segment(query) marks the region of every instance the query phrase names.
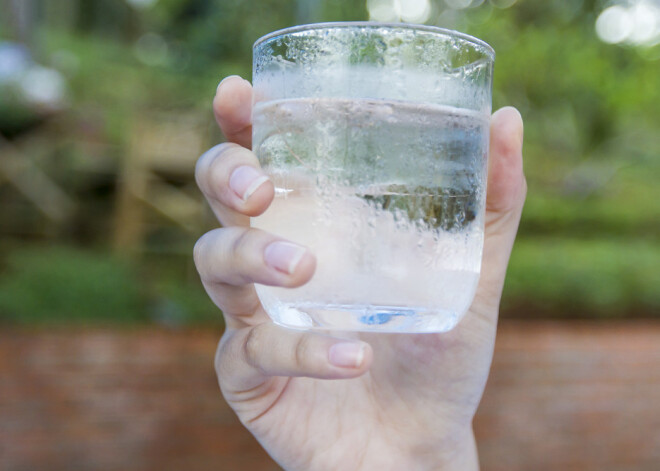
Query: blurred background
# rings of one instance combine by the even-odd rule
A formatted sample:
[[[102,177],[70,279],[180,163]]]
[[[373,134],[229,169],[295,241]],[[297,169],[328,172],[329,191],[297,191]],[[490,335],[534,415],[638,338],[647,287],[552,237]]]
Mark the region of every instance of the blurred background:
[[[212,368],[212,357],[223,319],[202,290],[190,256],[196,239],[216,225],[194,183],[194,162],[204,150],[222,140],[209,106],[219,80],[230,73],[251,77],[251,45],[262,34],[296,24],[323,21],[371,20],[422,23],[460,30],[484,39],[497,50],[493,107],[515,105],[525,118],[525,169],[530,189],[506,284],[493,373],[475,425],[484,469],[655,470],[660,466],[660,323],[660,0],[259,0],[0,0],[0,469],[278,469],[237,422],[220,397]]]

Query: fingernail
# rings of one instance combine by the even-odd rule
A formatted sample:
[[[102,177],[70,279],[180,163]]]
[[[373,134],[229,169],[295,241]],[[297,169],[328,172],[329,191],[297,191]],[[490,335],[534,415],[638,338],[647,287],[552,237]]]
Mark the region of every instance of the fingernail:
[[[277,241],[268,245],[265,249],[264,254],[264,258],[267,264],[278,270],[292,275],[306,251],[304,247],[289,242]]]
[[[234,170],[230,177],[229,184],[230,187],[243,201],[247,201],[252,194],[262,185],[269,180],[269,177],[261,173],[254,168],[249,166],[241,166]]]
[[[356,368],[360,367],[364,359],[365,351],[365,345],[360,343],[348,342],[341,343],[338,343],[331,346],[328,353],[329,362],[334,366],[346,368]]]
[[[216,91],[216,95],[219,93],[220,89],[225,82],[230,79],[237,78],[241,78],[239,79],[243,80],[240,76],[236,75],[230,75],[221,80],[217,87]]]

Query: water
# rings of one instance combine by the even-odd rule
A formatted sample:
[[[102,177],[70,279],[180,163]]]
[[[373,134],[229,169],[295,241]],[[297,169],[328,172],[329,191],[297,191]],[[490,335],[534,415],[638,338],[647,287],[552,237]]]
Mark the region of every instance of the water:
[[[252,220],[252,225],[308,247],[317,257],[317,271],[309,283],[297,289],[256,286],[264,307],[276,322],[290,327],[401,332],[438,332],[453,329],[471,303],[479,277],[483,238],[488,118],[485,114],[449,107],[381,100],[293,99],[258,103],[253,110],[254,149],[276,186],[276,198],[266,214]]]

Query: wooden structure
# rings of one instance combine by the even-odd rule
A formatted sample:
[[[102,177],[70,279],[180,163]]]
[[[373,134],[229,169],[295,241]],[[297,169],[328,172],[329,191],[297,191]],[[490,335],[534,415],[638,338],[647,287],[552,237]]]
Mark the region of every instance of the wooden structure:
[[[209,123],[192,116],[167,114],[139,117],[132,127],[125,155],[121,163],[118,177],[117,200],[114,228],[114,247],[118,253],[126,255],[134,254],[142,249],[147,234],[149,213],[155,213],[191,234],[201,234],[204,217],[203,199],[194,184],[194,169],[196,161],[208,144],[206,133]]]
[[[27,199],[47,218],[57,223],[62,223],[73,213],[74,203],[67,195],[65,191],[61,188],[33,162],[31,156],[0,135],[0,184],[5,183],[10,184]]]

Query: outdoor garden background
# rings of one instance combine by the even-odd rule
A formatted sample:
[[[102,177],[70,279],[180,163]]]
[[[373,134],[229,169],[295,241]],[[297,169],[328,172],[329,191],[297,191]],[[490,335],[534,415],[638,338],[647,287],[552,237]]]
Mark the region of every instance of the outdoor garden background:
[[[194,241],[216,225],[193,181],[196,157],[221,139],[209,106],[219,80],[232,73],[251,78],[251,43],[264,34],[290,25],[321,21],[373,20],[418,22],[457,29],[485,39],[496,51],[494,106],[515,105],[525,118],[525,167],[529,193],[505,288],[494,368],[475,425],[483,470],[660,470],[660,184],[660,0],[297,0],[0,0],[0,469],[113,469],[278,470],[225,406],[215,380],[212,357],[222,329],[222,317],[205,295],[191,260]]]

